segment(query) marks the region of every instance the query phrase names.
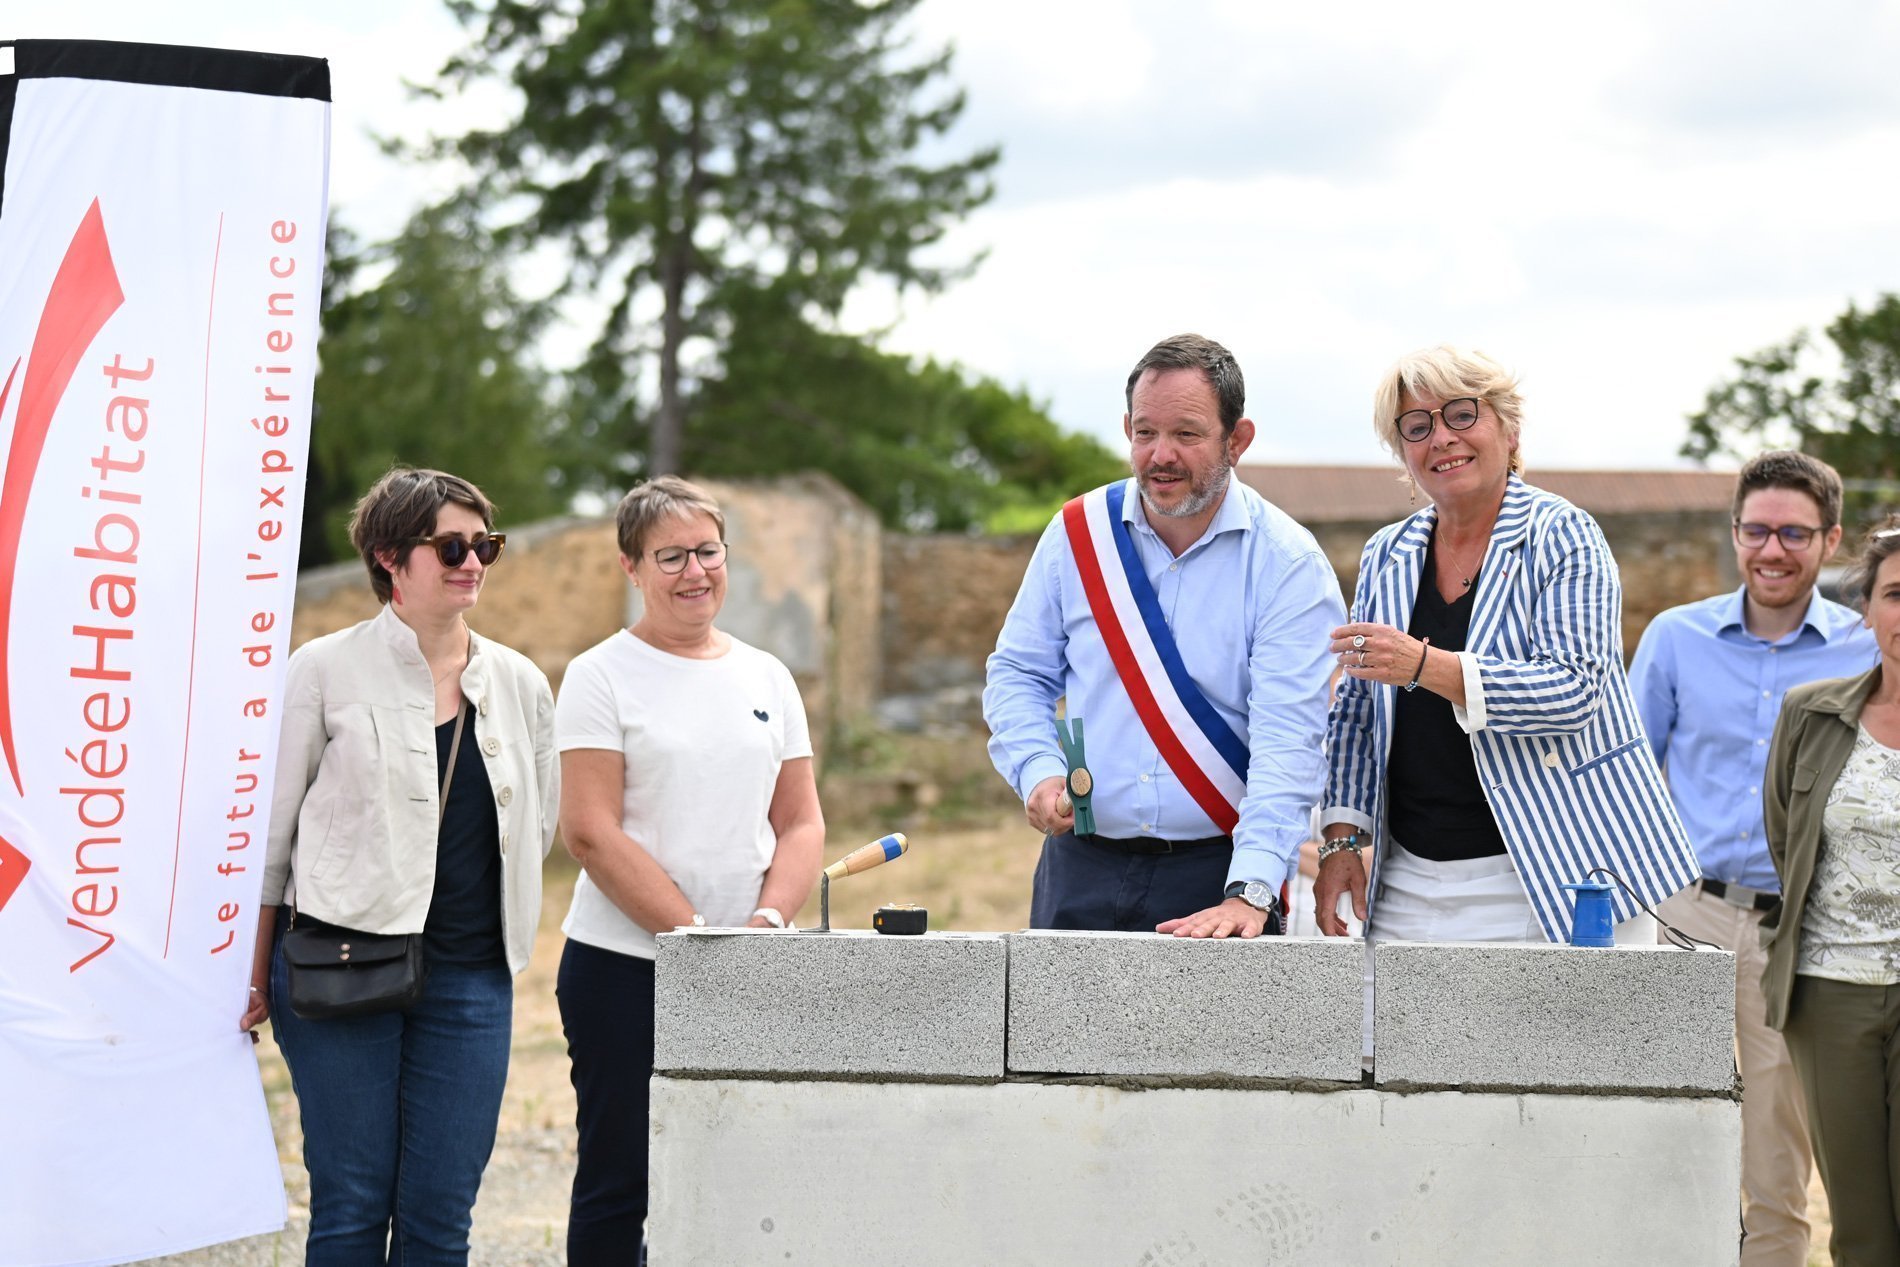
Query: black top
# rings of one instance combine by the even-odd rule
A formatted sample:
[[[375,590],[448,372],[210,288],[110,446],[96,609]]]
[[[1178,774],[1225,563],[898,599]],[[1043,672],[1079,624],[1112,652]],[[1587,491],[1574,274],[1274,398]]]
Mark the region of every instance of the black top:
[[[434,887],[424,931],[424,951],[431,962],[486,966],[505,963],[501,911],[501,864],[498,820],[472,714],[466,720],[454,777],[439,829]],[[446,771],[456,718],[436,727],[438,788]]]
[[[1388,761],[1389,826],[1391,838],[1412,854],[1434,861],[1466,860],[1504,854],[1505,845],[1479,782],[1470,737],[1457,724],[1450,701],[1422,687],[1410,692],[1398,691],[1394,733]],[[1415,638],[1429,638],[1433,649],[1463,651],[1479,577],[1473,576],[1473,586],[1448,604],[1440,595],[1434,577],[1433,547],[1428,547],[1422,582],[1407,631]]]

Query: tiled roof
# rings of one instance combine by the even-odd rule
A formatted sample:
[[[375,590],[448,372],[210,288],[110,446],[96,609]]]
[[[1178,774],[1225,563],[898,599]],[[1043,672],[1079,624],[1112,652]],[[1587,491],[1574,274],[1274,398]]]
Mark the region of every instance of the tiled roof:
[[[1282,465],[1242,463],[1237,469],[1243,481],[1302,523],[1396,521],[1415,509],[1397,466]],[[1560,495],[1596,516],[1677,512],[1727,512],[1736,478],[1733,472],[1677,471],[1625,471],[1536,469],[1526,472],[1528,482]]]

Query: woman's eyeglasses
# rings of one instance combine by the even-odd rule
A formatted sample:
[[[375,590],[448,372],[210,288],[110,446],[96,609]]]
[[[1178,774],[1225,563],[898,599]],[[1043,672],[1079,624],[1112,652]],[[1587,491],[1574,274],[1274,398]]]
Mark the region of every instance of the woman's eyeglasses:
[[[710,542],[691,549],[680,547],[669,547],[654,551],[652,556],[655,564],[662,573],[672,575],[684,572],[688,557],[697,557],[702,570],[710,572],[723,566],[728,551],[724,542]]]
[[[1429,438],[1434,428],[1434,416],[1439,417],[1450,431],[1462,431],[1471,428],[1480,419],[1479,400],[1474,398],[1459,398],[1447,402],[1439,409],[1431,410],[1417,409],[1401,413],[1395,420],[1399,432],[1407,442],[1419,442]]]
[[[502,553],[506,540],[506,533],[480,533],[471,541],[453,533],[446,533],[431,537],[412,538],[408,544],[432,548],[443,567],[449,570],[459,569],[471,554],[485,567],[492,566]]]

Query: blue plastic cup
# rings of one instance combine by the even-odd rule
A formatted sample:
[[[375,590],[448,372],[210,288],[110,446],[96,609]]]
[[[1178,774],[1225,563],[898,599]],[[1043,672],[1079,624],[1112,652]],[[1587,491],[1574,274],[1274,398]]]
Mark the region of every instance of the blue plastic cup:
[[[1564,884],[1562,888],[1575,892],[1573,920],[1570,939],[1572,945],[1597,948],[1608,948],[1614,946],[1614,923],[1611,901],[1614,886],[1605,880]]]

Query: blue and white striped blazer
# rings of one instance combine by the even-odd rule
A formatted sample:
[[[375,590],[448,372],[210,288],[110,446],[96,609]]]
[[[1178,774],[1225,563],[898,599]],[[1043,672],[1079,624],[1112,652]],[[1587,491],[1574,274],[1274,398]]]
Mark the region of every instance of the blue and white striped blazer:
[[[1561,884],[1584,880],[1590,867],[1609,867],[1651,905],[1685,887],[1699,875],[1694,855],[1645,737],[1625,674],[1620,639],[1621,595],[1616,563],[1592,517],[1561,498],[1527,485],[1513,473],[1484,558],[1463,661],[1466,704],[1453,712],[1470,739],[1481,785],[1533,906],[1552,942],[1568,940],[1573,906]],[[1376,848],[1371,890],[1375,901],[1387,836],[1386,773],[1397,688],[1343,677],[1329,720],[1329,776],[1322,822],[1347,822],[1372,833]],[[1358,621],[1408,627],[1437,513],[1429,507],[1373,535],[1362,556],[1352,615]],[[1628,919],[1638,909],[1620,889],[1613,895],[1616,920]]]

